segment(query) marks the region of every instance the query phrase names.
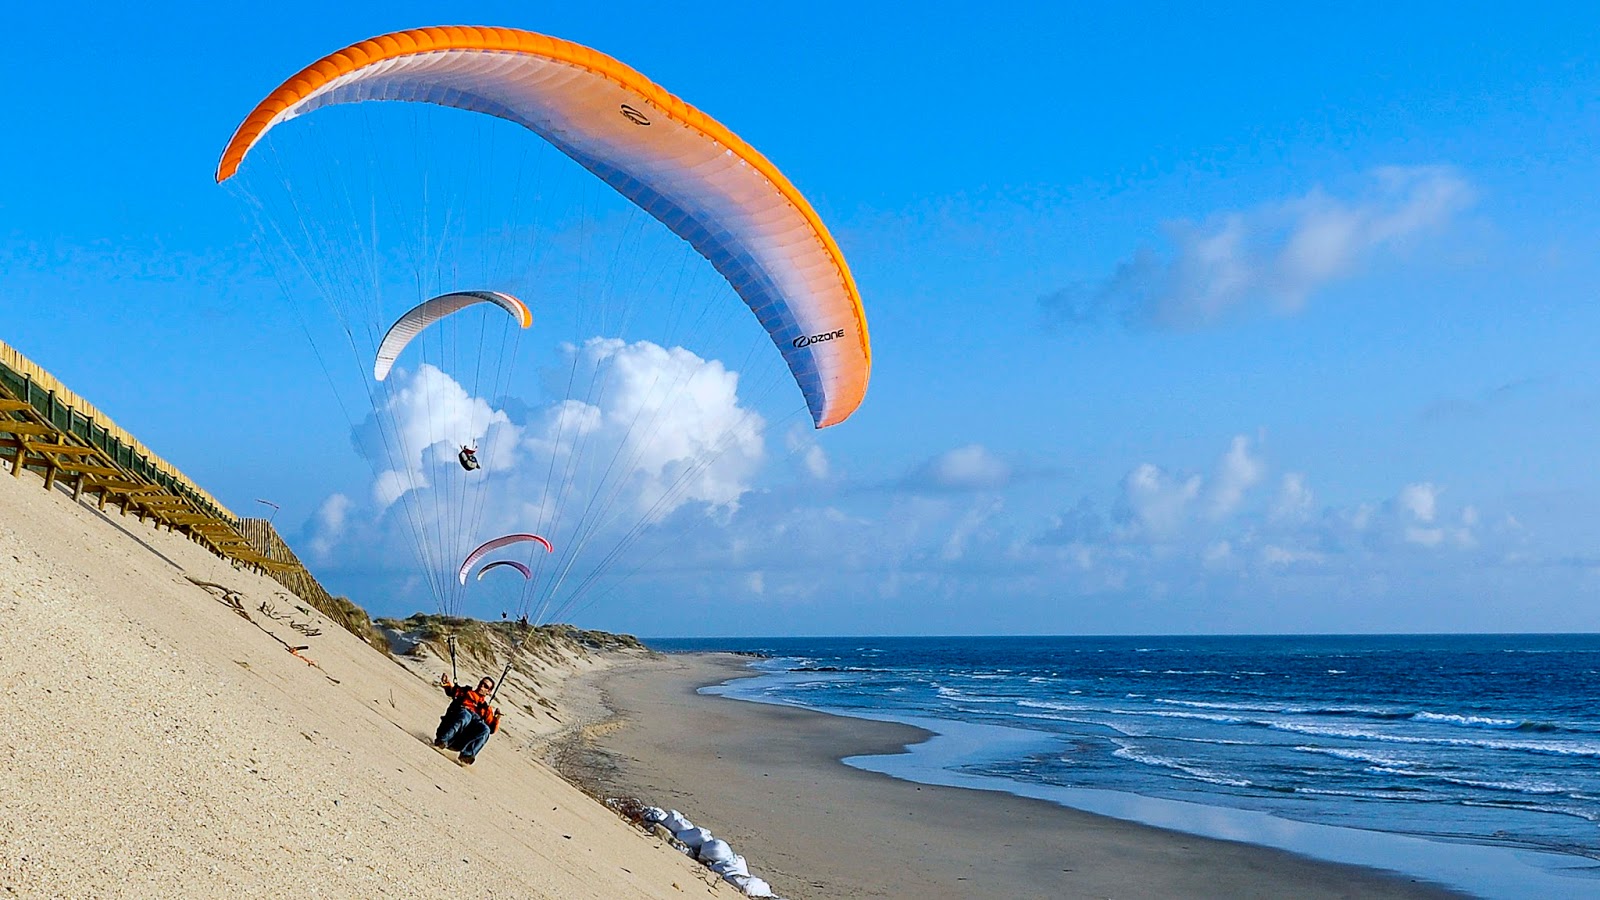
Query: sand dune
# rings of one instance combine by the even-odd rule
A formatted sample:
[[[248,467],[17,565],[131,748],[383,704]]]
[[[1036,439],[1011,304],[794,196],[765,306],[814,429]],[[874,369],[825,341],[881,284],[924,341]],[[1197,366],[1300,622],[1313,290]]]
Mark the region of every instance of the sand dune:
[[[42,490],[38,478],[0,476],[0,725],[0,887],[14,897],[294,896],[629,897],[739,896],[698,865],[633,829],[537,761],[540,738],[564,726],[564,714],[536,705],[531,692],[556,693],[563,675],[605,664],[594,655],[545,658],[506,701],[507,724],[471,770],[462,768],[427,743],[446,701],[424,678],[435,676],[431,661],[409,670],[334,625],[269,579],[234,569],[196,544]],[[237,611],[191,577],[237,591]],[[308,648],[293,656],[283,644]]]

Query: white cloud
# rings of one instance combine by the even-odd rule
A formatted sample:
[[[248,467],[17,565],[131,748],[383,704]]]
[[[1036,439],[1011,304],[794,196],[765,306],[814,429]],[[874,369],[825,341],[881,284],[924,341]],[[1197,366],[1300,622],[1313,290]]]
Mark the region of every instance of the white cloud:
[[[797,459],[802,471],[813,480],[826,481],[830,474],[830,463],[827,455],[812,437],[810,431],[797,427],[790,430],[785,438],[786,446],[792,456]]]
[[[1385,561],[1419,563],[1419,556],[1479,549],[1482,514],[1475,505],[1452,509],[1443,503],[1445,491],[1430,480],[1404,484],[1383,502],[1358,502],[1314,512],[1314,495],[1303,472],[1283,473],[1272,495],[1252,503],[1251,489],[1267,481],[1269,469],[1247,436],[1234,436],[1209,475],[1176,472],[1151,463],[1139,463],[1121,480],[1114,518],[1118,525],[1108,533],[1098,530],[1094,505],[1087,497],[1066,512],[1051,516],[1022,546],[1038,559],[1051,559],[1083,572],[1089,564],[1120,567],[1135,578],[1163,573],[1170,579],[1231,574],[1248,577],[1336,570],[1339,565],[1383,566]],[[1491,529],[1494,544],[1506,543],[1499,529]]]
[[[940,490],[961,491],[997,490],[1004,487],[1011,481],[1012,468],[980,444],[971,444],[947,452],[925,463],[913,477],[913,482]]]
[[[1431,483],[1424,482],[1405,485],[1396,497],[1396,504],[1418,522],[1427,523],[1432,522],[1436,515],[1439,492],[1436,486]]]
[[[1309,518],[1314,501],[1314,495],[1307,483],[1305,475],[1301,473],[1285,473],[1281,479],[1278,491],[1269,508],[1269,519],[1274,522],[1287,523],[1302,522]]]
[[[1251,454],[1248,437],[1241,435],[1233,438],[1227,451],[1218,463],[1217,470],[1209,489],[1209,515],[1218,519],[1227,517],[1237,510],[1247,491],[1259,482],[1263,476],[1265,467],[1261,459]]]
[[[1003,510],[1004,504],[1000,498],[996,497],[985,502],[981,501],[969,509],[950,532],[941,550],[941,558],[947,561],[957,561],[967,555],[969,546],[979,534],[983,532],[988,523]]]
[[[1455,170],[1445,166],[1393,167],[1374,169],[1358,196],[1343,200],[1317,188],[1300,197],[1267,203],[1248,210],[1220,213],[1202,222],[1175,222],[1167,225],[1168,252],[1141,248],[1096,289],[1060,291],[1040,300],[1048,316],[1061,321],[1087,321],[1112,312],[1140,324],[1179,329],[1202,327],[1254,308],[1286,315],[1300,311],[1316,291],[1355,272],[1373,260],[1400,250],[1414,238],[1443,228],[1474,201],[1472,188]]]
[[[308,529],[310,533],[309,548],[313,560],[326,561],[345,534],[349,515],[354,504],[348,496],[336,492],[325,499],[314,515]]]
[[[1407,526],[1404,531],[1405,538],[1408,542],[1427,547],[1436,547],[1442,543],[1445,537],[1444,529],[1434,528],[1427,528],[1416,526]]]
[[[408,492],[429,487],[428,468],[447,463],[453,465],[461,445],[476,445],[482,465],[490,471],[509,468],[516,463],[512,451],[518,435],[504,412],[492,409],[485,399],[471,397],[463,387],[439,369],[425,363],[412,373],[396,372],[386,382],[381,406],[357,431],[358,446],[379,471],[373,487],[373,499],[381,511]],[[505,426],[492,441],[485,441],[494,426]]]
[[[1305,563],[1320,563],[1326,560],[1325,555],[1316,551],[1272,545],[1267,545],[1262,548],[1260,555],[1261,562],[1265,565],[1271,567],[1282,567]]]
[[[1249,490],[1261,481],[1266,471],[1265,461],[1251,452],[1249,437],[1238,435],[1231,439],[1228,450],[1221,456],[1209,478],[1196,474],[1179,477],[1151,463],[1140,464],[1124,478],[1120,503],[1124,520],[1133,526],[1130,536],[1163,539],[1176,535],[1194,515],[1201,515],[1215,522],[1229,518],[1239,510]]]
[[[360,509],[342,494],[325,502],[326,518],[311,529],[316,547],[331,548],[338,532],[351,523],[367,529],[359,548],[346,539],[352,565],[382,558],[385,569],[416,551],[429,569],[445,569],[479,541],[512,530],[533,530],[552,540],[572,561],[551,559],[575,587],[625,541],[646,540],[649,526],[688,509],[724,518],[731,516],[751,489],[765,457],[764,419],[740,402],[738,374],[683,349],[603,339],[565,347],[576,384],[587,386],[586,394],[530,410],[522,423],[466,390],[445,373],[425,365],[413,373],[395,373],[379,412],[357,428],[357,444],[375,466],[370,501]],[[476,443],[482,470],[468,474],[457,464],[456,453],[463,443]]]
[[[1149,462],[1138,466],[1124,478],[1122,499],[1126,510],[1140,532],[1145,535],[1158,538],[1172,535],[1184,524],[1191,506],[1200,494],[1203,479],[1198,475],[1180,479]]]
[[[735,509],[763,461],[765,419],[739,403],[737,374],[718,361],[702,359],[684,348],[667,348],[652,343],[593,338],[580,347],[567,346],[565,351],[577,357],[579,383],[593,383],[592,402],[568,401],[546,418],[542,429],[527,439],[524,447],[537,456],[568,458],[576,450],[590,459],[615,459],[622,469],[601,475],[601,479],[632,495],[634,508],[658,520],[686,504],[699,503],[725,511]]]

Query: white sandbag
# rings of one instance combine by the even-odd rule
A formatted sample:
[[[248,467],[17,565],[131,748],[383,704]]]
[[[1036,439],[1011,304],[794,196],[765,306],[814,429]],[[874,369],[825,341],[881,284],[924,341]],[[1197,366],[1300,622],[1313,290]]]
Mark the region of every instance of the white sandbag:
[[[749,876],[749,872],[745,858],[741,855],[735,854],[729,859],[713,863],[709,867],[713,872],[727,879],[731,876]]]
[[[640,814],[640,820],[648,824],[652,824],[661,823],[665,821],[668,815],[666,811],[656,807],[646,807]]]
[[[754,876],[733,876],[727,879],[749,897],[766,898],[774,896],[770,885],[762,879]]]
[[[698,860],[707,863],[721,862],[732,858],[734,854],[730,845],[725,841],[718,839],[711,839],[703,843],[698,849]]]
[[[675,809],[667,812],[666,816],[660,821],[667,829],[675,834],[681,831],[686,831],[694,828],[693,823]]]
[[[713,835],[706,829],[697,827],[674,833],[676,839],[692,849],[697,850],[704,844],[713,839]]]

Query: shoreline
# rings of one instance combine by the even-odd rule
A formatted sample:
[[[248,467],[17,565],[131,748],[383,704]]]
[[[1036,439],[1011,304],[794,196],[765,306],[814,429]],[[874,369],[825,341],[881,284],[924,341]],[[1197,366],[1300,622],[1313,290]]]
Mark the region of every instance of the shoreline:
[[[994,775],[967,774],[964,768],[986,757],[1012,759],[1053,748],[1055,737],[1015,727],[792,705],[797,709],[866,722],[903,724],[927,736],[894,751],[861,753],[840,757],[842,765],[916,784],[951,787],[1039,800],[1065,808],[1182,835],[1212,839],[1286,853],[1304,859],[1367,870],[1468,895],[1501,898],[1537,898],[1574,895],[1594,886],[1597,871],[1589,857],[1514,843],[1476,843],[1414,833],[1325,824],[1262,811],[1200,801],[1161,798],[1120,790],[1025,782]],[[701,694],[761,704],[790,705],[747,695],[739,686],[752,679],[737,676],[700,688]]]
[[[844,763],[863,756],[905,760],[909,746],[926,744],[935,733],[907,724],[842,716],[790,706],[728,700],[699,690],[754,674],[745,658],[726,654],[676,654],[581,677],[613,713],[609,724],[584,730],[584,750],[562,772],[596,794],[636,796],[648,804],[679,809],[748,857],[751,870],[791,900],[845,897],[1322,897],[1441,898],[1467,896],[1423,879],[1365,866],[1328,862],[1273,848],[1189,834],[1071,808],[1049,800],[962,786],[919,783]]]

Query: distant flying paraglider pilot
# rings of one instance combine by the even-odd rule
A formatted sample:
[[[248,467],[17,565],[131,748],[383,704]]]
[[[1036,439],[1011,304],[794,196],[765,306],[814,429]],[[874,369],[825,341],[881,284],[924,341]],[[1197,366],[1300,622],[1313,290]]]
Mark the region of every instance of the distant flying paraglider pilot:
[[[476,456],[476,451],[468,446],[463,445],[458,455],[458,460],[460,464],[465,470],[470,471],[476,470],[480,468],[480,464]]]
[[[459,752],[459,761],[465,765],[472,765],[493,732],[497,732],[501,712],[488,704],[496,683],[493,678],[483,677],[475,688],[453,684],[448,675],[441,674],[440,685],[452,701],[440,722],[433,746]]]

